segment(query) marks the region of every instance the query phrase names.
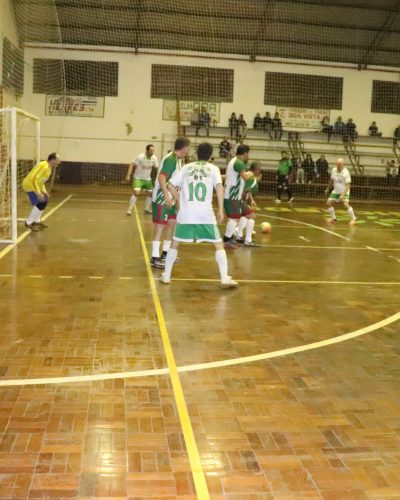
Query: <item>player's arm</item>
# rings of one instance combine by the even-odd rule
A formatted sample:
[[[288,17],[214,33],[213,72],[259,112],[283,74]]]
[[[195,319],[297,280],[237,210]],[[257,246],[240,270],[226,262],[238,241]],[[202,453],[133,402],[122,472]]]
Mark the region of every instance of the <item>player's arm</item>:
[[[254,175],[252,171],[241,171],[240,173],[240,177],[245,181],[246,181],[254,177]]]
[[[326,187],[325,193],[328,194],[330,192],[333,187],[333,180],[331,177],[328,182],[327,189]]]
[[[136,168],[136,164],[133,162],[129,165],[126,177],[126,181],[128,181],[129,183],[132,173],[134,173],[134,172]]]
[[[224,218],[224,189],[222,183],[222,182],[215,186],[215,188],[217,199],[218,204],[217,219],[217,223],[220,224],[223,222]]]
[[[344,199],[347,194],[348,194],[350,190],[351,182],[347,182],[349,183],[346,183],[344,192],[340,195],[340,199]]]
[[[170,193],[168,189],[168,183],[167,176],[164,172],[160,172],[159,176],[158,174],[158,179],[160,187],[163,193],[165,202],[168,207],[171,207],[173,203],[173,198]]]

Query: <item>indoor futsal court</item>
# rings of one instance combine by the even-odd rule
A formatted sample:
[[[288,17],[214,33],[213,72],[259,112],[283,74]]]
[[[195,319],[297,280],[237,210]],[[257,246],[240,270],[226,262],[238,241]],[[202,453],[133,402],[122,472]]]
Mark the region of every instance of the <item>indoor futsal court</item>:
[[[400,201],[400,2],[395,0],[248,0],[205,0],[0,0],[0,499],[162,500],[400,500]]]

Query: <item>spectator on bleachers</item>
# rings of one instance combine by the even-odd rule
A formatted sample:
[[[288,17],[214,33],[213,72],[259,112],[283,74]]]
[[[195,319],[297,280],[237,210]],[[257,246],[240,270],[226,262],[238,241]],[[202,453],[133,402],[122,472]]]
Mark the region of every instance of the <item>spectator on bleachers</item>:
[[[260,115],[260,113],[257,113],[255,117],[253,122],[253,126],[254,130],[263,130],[263,119]]]
[[[264,132],[268,134],[270,139],[272,140],[273,138],[272,134],[273,122],[270,112],[266,112],[264,117],[263,118],[263,128]]]
[[[393,140],[393,144],[395,147],[400,140],[400,125],[395,129],[394,134]]]
[[[328,142],[330,142],[331,136],[333,132],[333,127],[330,123],[329,117],[327,116],[326,116],[322,119],[321,124],[322,127],[321,132],[326,133],[327,135]]]
[[[358,134],[356,130],[357,127],[352,118],[349,118],[347,123],[346,126],[346,134],[348,138],[351,142],[354,142],[357,138]]]
[[[230,137],[231,138],[237,137],[238,135],[238,120],[235,113],[233,112],[230,117],[229,119]]]
[[[195,107],[192,112],[191,115],[190,122],[192,126],[196,127],[196,131],[197,129],[197,128],[199,120],[199,107]]]
[[[232,146],[228,139],[228,137],[224,137],[223,141],[219,144],[219,157],[222,158],[230,158]]]
[[[373,121],[368,130],[369,134],[369,136],[382,136],[382,133],[378,131],[378,127],[375,121]]]
[[[316,161],[316,169],[317,177],[322,179],[326,179],[329,175],[329,165],[326,159],[324,154],[321,154],[320,158]]]
[[[311,154],[307,154],[305,159],[302,163],[302,167],[304,171],[305,178],[305,182],[309,184],[312,182],[316,174],[316,171],[315,164],[312,158]]]
[[[299,184],[304,184],[304,169],[297,156],[296,155],[292,155],[292,165],[296,172],[296,183]]]
[[[396,163],[394,159],[392,160],[388,160],[387,164],[386,165],[386,175],[388,179],[389,180],[390,180],[395,177],[396,177]]]
[[[342,120],[341,116],[339,116],[336,121],[334,125],[334,134],[339,136],[343,136],[344,132],[345,134],[346,127],[345,123]]]
[[[205,128],[207,137],[209,136],[209,129],[211,121],[211,119],[210,115],[207,110],[206,107],[202,107],[202,110],[199,116],[198,124],[196,128],[196,135],[197,137],[199,131],[201,128]]]
[[[240,138],[244,138],[246,137],[247,129],[247,124],[242,113],[239,115],[238,124],[238,137]]]
[[[277,140],[281,140],[282,138],[283,132],[282,121],[279,115],[279,113],[275,113],[273,121],[274,139]]]

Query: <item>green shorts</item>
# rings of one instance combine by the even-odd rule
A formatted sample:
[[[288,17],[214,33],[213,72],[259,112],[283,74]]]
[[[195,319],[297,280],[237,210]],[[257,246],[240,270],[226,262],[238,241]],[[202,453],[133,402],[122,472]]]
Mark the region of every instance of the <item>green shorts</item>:
[[[238,219],[241,217],[242,211],[242,200],[236,200],[224,199],[224,209],[226,214],[228,218],[234,219]]]
[[[173,238],[175,241],[186,242],[207,242],[216,243],[222,241],[219,231],[218,226],[214,224],[180,224],[178,222],[175,228],[175,232]]]
[[[141,190],[150,191],[150,193],[153,189],[153,182],[150,180],[148,180],[134,179],[133,184],[133,189],[136,190]]]
[[[176,207],[174,204],[170,209],[164,204],[158,204],[154,202],[152,204],[152,209],[153,223],[160,224],[164,225],[168,223],[168,220],[172,220],[176,219]]]
[[[337,201],[337,202],[341,201],[340,198],[340,194],[333,192],[332,191],[329,197],[329,200]],[[344,196],[344,200],[349,201],[349,193],[348,193]]]

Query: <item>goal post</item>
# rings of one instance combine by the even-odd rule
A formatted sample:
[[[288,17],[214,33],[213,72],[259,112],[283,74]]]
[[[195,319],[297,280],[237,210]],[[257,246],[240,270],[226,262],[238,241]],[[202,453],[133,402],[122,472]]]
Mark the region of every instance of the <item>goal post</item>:
[[[22,109],[14,107],[7,108],[0,108],[0,243],[16,243],[18,236],[18,211],[21,191],[21,182],[24,177],[34,165],[40,162],[40,118]]]

